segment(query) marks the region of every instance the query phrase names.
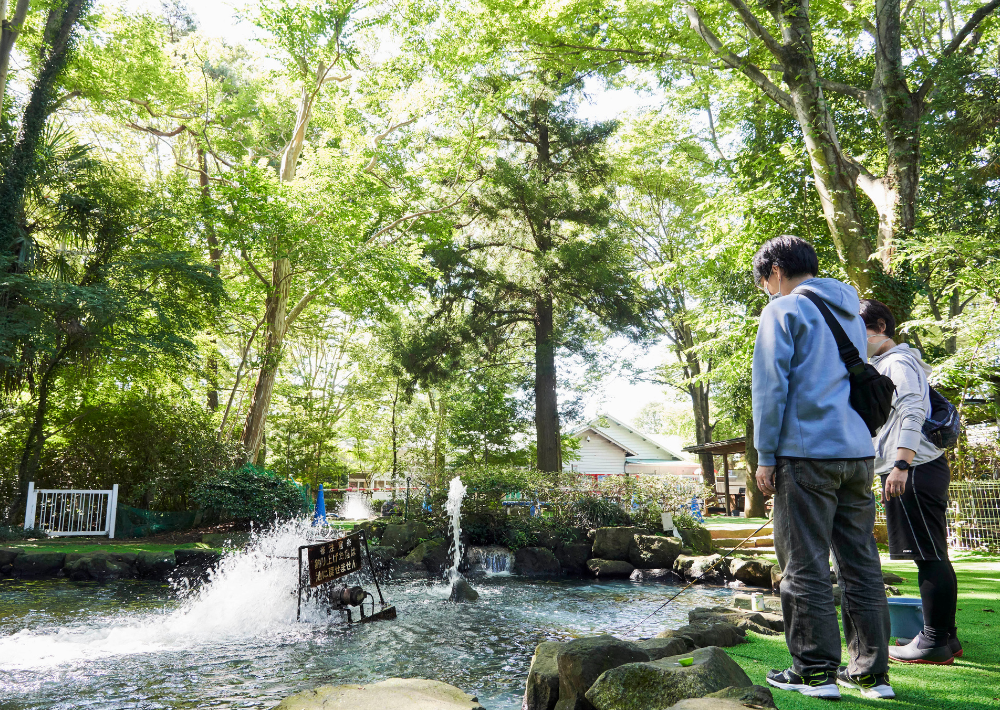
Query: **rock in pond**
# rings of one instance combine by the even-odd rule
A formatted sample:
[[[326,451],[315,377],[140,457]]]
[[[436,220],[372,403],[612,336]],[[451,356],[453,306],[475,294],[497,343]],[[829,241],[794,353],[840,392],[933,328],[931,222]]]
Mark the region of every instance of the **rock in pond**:
[[[452,583],[451,591],[449,597],[449,601],[462,603],[465,602],[473,602],[479,599],[479,594],[473,588],[465,578],[459,578]]]
[[[532,577],[559,576],[562,571],[559,561],[552,551],[543,547],[528,547],[518,549],[514,554],[513,573],[518,575]]]
[[[577,639],[562,644],[556,656],[559,679],[559,698],[554,710],[591,710],[592,706],[585,696],[588,690],[602,673],[619,666],[649,659],[649,655],[636,644],[618,639],[609,635]]]
[[[754,685],[749,687],[731,686],[716,692],[705,695],[704,699],[713,699],[734,701],[745,707],[764,708],[776,708],[772,693],[768,687],[758,685]]]
[[[707,647],[687,654],[664,658],[654,661],[623,664],[604,672],[587,692],[586,697],[597,710],[663,710],[686,698],[698,698],[731,686],[748,687],[754,685],[746,674],[720,647]],[[679,663],[683,659],[692,659],[691,665],[684,666]]]
[[[593,558],[587,561],[587,567],[591,574],[599,578],[629,578],[635,569],[630,563],[622,561]]]
[[[706,528],[697,527],[699,528],[688,528],[686,529],[678,528],[678,531],[686,547],[689,547],[699,554],[706,555],[711,553],[712,549],[712,540],[710,531]]]
[[[426,559],[432,551],[444,544],[443,540],[439,539],[432,539],[420,543],[407,554],[404,558],[406,562],[417,565],[425,564]]]
[[[63,567],[66,557],[66,553],[48,552],[34,552],[22,551],[12,562],[12,570],[15,576],[26,578],[45,577],[55,576]]]
[[[730,564],[730,576],[748,586],[771,588],[771,571],[774,565],[764,560],[756,559],[741,558],[733,560]]]
[[[415,548],[419,543],[421,538],[425,539],[430,538],[431,532],[430,528],[425,524],[417,522],[408,522],[404,524],[393,524],[387,525],[379,542],[383,546],[393,547],[399,555],[405,555]]]
[[[136,564],[139,574],[144,577],[159,579],[165,579],[176,566],[175,556],[169,552],[159,552],[145,551],[138,554]]]
[[[558,667],[556,657],[563,643],[559,642],[544,642],[537,645],[531,664],[526,684],[526,688],[521,710],[554,710],[559,697],[559,682]]]
[[[412,678],[404,679],[393,678],[377,683],[366,685],[323,686],[287,697],[274,710],[482,710],[482,706],[475,697],[467,694],[455,687],[439,681]]]
[[[645,534],[643,529],[632,527],[609,527],[597,529],[594,537],[592,553],[595,558],[606,560],[628,561],[635,534]]]
[[[587,559],[591,556],[592,547],[591,543],[586,541],[586,537],[583,537],[583,541],[579,542],[565,543],[555,551],[556,556],[560,564],[561,569],[568,574],[572,574],[581,575],[587,573]]]
[[[633,581],[642,582],[660,582],[668,584],[676,584],[684,580],[671,569],[666,569],[635,569],[630,577]]]
[[[682,546],[681,540],[677,538],[652,535],[644,535],[636,534],[633,538],[633,544],[629,551],[629,561],[638,569],[654,569],[671,568],[674,562],[681,552]]]
[[[782,572],[778,565],[774,565],[770,571],[771,583],[771,587],[774,592],[780,592],[780,585],[783,577]]]
[[[133,568],[124,554],[98,552],[89,554],[68,554],[63,569],[64,574],[75,580],[83,580],[90,579],[100,581],[105,581],[133,577]],[[137,554],[129,554],[130,561],[133,565],[137,558]]]
[[[726,561],[715,564],[720,559],[720,555],[692,556],[680,555],[675,561],[673,567],[674,571],[687,580],[692,581],[701,578],[700,583],[713,584],[726,584]]]
[[[758,612],[728,607],[699,607],[689,612],[689,624],[712,624],[722,622],[732,624],[744,631],[749,630],[766,635],[771,635],[784,632],[783,618],[780,613]]]
[[[22,552],[20,549],[12,548],[0,548],[0,567],[4,567],[12,564],[15,558]]]

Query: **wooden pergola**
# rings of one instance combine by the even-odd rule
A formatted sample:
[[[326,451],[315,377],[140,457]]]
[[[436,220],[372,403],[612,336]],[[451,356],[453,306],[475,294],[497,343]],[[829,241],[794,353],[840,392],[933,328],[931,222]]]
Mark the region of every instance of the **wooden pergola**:
[[[713,456],[720,455],[723,460],[723,475],[726,515],[732,515],[732,506],[730,498],[729,477],[729,454],[746,454],[746,437],[731,439],[687,447],[683,451],[695,454],[703,454],[707,453]]]

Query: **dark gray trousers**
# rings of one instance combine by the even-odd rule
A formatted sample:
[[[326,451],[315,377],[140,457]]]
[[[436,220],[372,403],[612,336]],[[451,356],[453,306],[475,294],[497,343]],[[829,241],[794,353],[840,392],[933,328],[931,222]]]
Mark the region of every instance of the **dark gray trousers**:
[[[884,673],[888,668],[889,615],[877,547],[873,534],[876,506],[873,491],[874,459],[852,460],[777,459],[774,509],[774,542],[783,577],[780,589],[787,645],[793,658],[793,669],[800,674],[837,670],[841,659],[841,642],[828,565],[831,549],[839,585],[843,593],[841,605],[844,632],[850,657],[848,667],[850,674]]]

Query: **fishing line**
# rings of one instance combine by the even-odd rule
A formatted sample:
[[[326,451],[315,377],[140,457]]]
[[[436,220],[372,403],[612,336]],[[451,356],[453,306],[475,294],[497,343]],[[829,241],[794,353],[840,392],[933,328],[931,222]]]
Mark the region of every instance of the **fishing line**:
[[[766,526],[773,523],[773,518],[770,518],[763,524],[720,558],[714,562],[695,579],[690,582],[684,587],[646,617],[641,620],[632,626],[624,629],[625,633],[633,631],[659,612],[683,593],[703,578],[717,565],[731,555],[744,544],[759,533]]]

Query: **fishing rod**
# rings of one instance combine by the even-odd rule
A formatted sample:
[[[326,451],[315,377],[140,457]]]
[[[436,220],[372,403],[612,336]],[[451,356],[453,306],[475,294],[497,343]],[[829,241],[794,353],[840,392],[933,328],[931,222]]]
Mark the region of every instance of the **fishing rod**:
[[[632,626],[624,629],[626,633],[634,630],[658,613],[683,593],[703,578],[714,568],[720,563],[731,555],[744,544],[759,533],[766,526],[773,523],[773,518],[770,518],[758,528],[725,554],[714,562],[695,579],[690,582],[659,607],[652,612],[647,616]]]

